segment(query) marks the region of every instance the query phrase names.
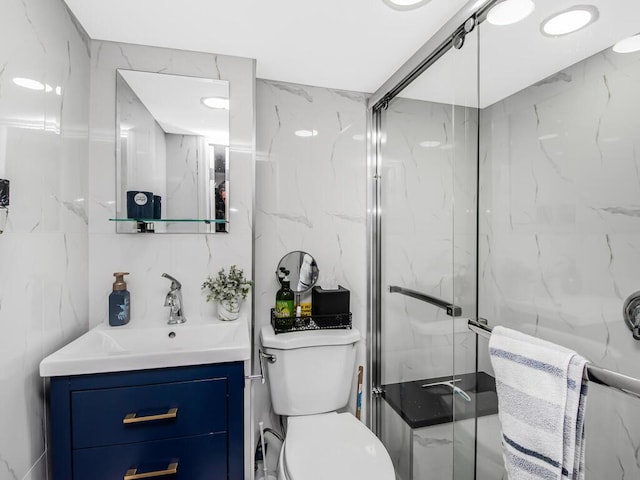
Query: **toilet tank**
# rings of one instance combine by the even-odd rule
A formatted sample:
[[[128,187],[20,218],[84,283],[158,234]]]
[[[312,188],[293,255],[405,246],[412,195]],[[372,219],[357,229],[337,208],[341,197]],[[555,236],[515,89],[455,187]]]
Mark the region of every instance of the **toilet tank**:
[[[263,358],[273,409],[276,414],[289,416],[315,414],[333,411],[343,407],[348,403],[350,392],[355,374],[356,345],[360,338],[360,332],[355,329],[319,330],[283,333],[276,335],[270,324],[262,328],[260,334],[262,353],[275,356],[275,363]]]

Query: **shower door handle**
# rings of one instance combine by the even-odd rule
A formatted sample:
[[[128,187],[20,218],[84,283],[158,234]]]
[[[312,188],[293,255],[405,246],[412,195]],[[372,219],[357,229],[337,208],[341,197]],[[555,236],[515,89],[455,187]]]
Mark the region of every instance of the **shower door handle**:
[[[447,315],[453,317],[460,317],[462,314],[462,309],[458,306],[447,302],[443,300],[414,290],[392,285],[387,288],[390,293],[399,293],[417,299],[435,306],[446,311]]]

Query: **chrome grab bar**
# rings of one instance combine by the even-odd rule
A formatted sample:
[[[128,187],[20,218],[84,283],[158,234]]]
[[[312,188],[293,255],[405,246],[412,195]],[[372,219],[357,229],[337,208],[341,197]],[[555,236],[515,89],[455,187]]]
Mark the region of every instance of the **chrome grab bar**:
[[[461,307],[449,303],[443,300],[414,290],[392,285],[388,287],[389,293],[399,293],[417,299],[435,306],[446,311],[447,315],[454,317],[458,317],[462,315],[462,311]]]
[[[595,383],[612,388],[627,394],[640,397],[640,379],[635,378],[613,371],[600,367],[589,362],[586,367],[587,374],[587,378]],[[490,339],[493,329],[485,324],[486,320],[482,319],[475,320],[470,318],[468,321],[468,329],[485,338]]]

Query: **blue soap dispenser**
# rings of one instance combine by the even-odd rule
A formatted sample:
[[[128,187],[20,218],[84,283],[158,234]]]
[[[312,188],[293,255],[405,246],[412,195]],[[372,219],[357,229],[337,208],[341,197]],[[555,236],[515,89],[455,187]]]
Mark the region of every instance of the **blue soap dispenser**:
[[[109,326],[121,326],[127,324],[130,319],[130,295],[123,277],[129,274],[128,272],[116,272],[112,275],[116,276],[116,280],[113,284],[113,290],[109,297]]]

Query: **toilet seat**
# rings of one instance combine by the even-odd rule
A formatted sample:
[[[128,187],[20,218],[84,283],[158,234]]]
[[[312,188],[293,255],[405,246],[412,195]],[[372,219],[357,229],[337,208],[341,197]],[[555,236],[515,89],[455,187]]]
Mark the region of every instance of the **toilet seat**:
[[[324,414],[294,417],[288,417],[286,438],[281,458],[287,480],[395,480],[395,475],[391,460],[385,448],[378,438],[363,424],[351,414],[331,412]]]

